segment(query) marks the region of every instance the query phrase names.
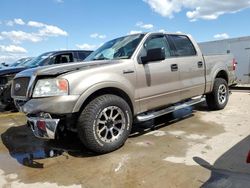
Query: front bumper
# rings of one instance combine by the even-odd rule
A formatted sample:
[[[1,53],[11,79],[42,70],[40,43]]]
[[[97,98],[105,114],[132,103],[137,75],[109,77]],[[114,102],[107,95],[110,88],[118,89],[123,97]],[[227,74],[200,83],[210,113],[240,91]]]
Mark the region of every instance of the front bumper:
[[[48,139],[55,139],[56,137],[56,133],[57,129],[60,119],[53,119],[50,117],[45,118],[39,117],[28,117],[28,124],[31,128],[35,136],[39,138]]]
[[[66,96],[57,96],[53,97],[37,98],[33,98],[27,101],[23,100],[14,99],[15,103],[16,106],[19,111],[24,113],[27,114],[37,114],[41,112],[46,112],[52,114],[69,114],[73,112],[74,107],[76,103],[79,98],[79,95],[68,95]]]

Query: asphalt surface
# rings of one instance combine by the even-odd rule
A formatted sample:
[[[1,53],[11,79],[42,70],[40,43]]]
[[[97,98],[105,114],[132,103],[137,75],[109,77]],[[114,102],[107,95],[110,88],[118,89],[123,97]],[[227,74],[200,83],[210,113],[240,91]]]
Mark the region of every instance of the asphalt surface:
[[[114,152],[104,155],[96,155],[86,150],[74,134],[61,141],[46,141],[35,138],[30,130],[26,125],[26,120],[24,115],[20,113],[0,112],[0,119],[0,187],[96,187],[194,187],[250,187],[250,166],[247,162],[247,155],[250,150],[250,109],[250,92],[243,93],[233,92],[228,105],[224,110],[215,112],[207,111],[206,105],[202,104],[194,108],[188,108],[160,118],[141,124],[136,125],[130,137],[122,148]]]

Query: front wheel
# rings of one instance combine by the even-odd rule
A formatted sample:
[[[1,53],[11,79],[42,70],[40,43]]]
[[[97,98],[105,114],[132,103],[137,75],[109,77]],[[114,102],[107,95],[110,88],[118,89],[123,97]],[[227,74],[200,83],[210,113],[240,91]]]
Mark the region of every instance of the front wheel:
[[[129,106],[125,100],[118,96],[109,94],[100,96],[91,101],[84,109],[80,115],[77,126],[80,139],[85,146],[86,147],[94,152],[99,153],[107,153],[116,150],[124,144],[130,133],[132,124],[132,114],[131,110]]]
[[[214,110],[219,110],[224,109],[228,102],[229,96],[229,92],[228,85],[225,79],[220,78],[216,78],[214,84],[212,92],[206,95],[206,101],[209,108],[209,109]]]

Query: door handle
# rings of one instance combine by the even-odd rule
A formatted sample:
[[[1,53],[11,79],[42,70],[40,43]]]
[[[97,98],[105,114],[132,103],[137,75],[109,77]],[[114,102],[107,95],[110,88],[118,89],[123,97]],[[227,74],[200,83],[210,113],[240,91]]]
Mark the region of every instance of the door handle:
[[[127,74],[134,73],[134,70],[126,69],[128,70],[123,70],[123,74]]]
[[[178,71],[178,65],[176,64],[171,64],[171,71],[173,72]]]
[[[198,68],[202,68],[203,67],[203,63],[204,62],[200,61],[197,63],[198,67]]]

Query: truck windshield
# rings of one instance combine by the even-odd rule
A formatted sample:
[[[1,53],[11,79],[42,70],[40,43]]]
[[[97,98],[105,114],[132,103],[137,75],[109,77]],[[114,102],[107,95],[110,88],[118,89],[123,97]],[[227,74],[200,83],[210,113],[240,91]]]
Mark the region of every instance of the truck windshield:
[[[44,64],[44,60],[45,62],[47,58],[51,56],[50,55],[54,54],[50,52],[48,52],[43,54],[42,54],[39,56],[30,61],[23,65],[24,66],[30,68],[41,66]]]
[[[137,35],[132,35],[119,38],[112,40],[106,43],[99,48],[95,51],[89,56],[84,60],[86,61],[104,60],[123,59],[130,59],[138,45],[144,36],[144,34],[135,34]]]

